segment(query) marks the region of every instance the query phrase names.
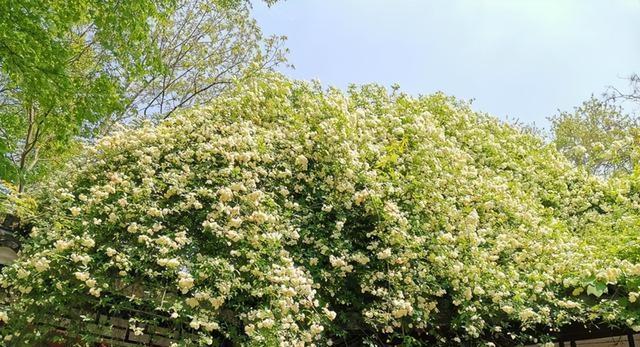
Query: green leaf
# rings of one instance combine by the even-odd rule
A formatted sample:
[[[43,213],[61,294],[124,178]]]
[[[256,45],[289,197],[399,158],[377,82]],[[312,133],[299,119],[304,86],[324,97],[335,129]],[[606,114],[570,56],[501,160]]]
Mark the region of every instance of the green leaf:
[[[608,292],[608,289],[606,284],[602,283],[595,283],[595,285],[591,284],[587,287],[587,294],[593,295],[597,297],[601,297],[603,294]]]

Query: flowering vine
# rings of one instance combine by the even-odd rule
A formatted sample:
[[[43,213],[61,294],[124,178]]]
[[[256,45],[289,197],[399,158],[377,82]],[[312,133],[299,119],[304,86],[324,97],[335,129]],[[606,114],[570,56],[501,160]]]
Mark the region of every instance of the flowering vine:
[[[136,312],[151,313],[188,332],[176,345],[208,345],[227,340],[246,345],[332,345],[355,338],[393,343],[450,345],[454,341],[527,343],[549,339],[538,328],[557,329],[575,322],[603,322],[640,330],[640,256],[637,231],[639,199],[636,176],[604,181],[572,167],[557,151],[536,137],[469,109],[468,105],[440,94],[415,98],[370,85],[343,92],[276,76],[246,82],[205,107],[185,111],[158,125],[123,131],[99,141],[42,192],[34,227],[18,261],[4,270],[1,283],[8,294],[8,309],[0,313],[4,343],[28,343],[60,337],[57,329],[64,328],[66,341],[100,341],[100,334],[91,332],[86,314],[99,310],[130,315],[131,330],[140,335],[153,328],[153,318]]]

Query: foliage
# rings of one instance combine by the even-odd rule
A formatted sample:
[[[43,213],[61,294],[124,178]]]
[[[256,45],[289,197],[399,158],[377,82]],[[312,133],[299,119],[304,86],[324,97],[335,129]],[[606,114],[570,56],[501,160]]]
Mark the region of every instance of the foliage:
[[[105,135],[113,124],[134,122],[147,119],[156,120],[166,118],[178,109],[205,103],[216,97],[236,79],[246,79],[284,62],[286,50],[281,49],[285,37],[263,37],[255,21],[249,15],[249,3],[241,2],[233,6],[222,7],[210,0],[187,0],[179,2],[171,16],[165,21],[151,30],[150,35],[160,54],[163,70],[150,70],[141,77],[128,81],[123,85],[125,105],[124,109],[101,122],[98,135]]]
[[[86,313],[105,308],[115,315],[141,311],[168,318],[174,327],[188,326],[197,337],[180,340],[179,345],[205,345],[227,339],[235,343],[260,346],[386,343],[424,345],[491,342],[511,345],[545,339],[539,328],[553,329],[575,322],[623,325],[639,330],[640,263],[637,246],[618,254],[624,243],[636,239],[640,191],[637,179],[604,181],[573,167],[550,144],[491,118],[472,112],[466,104],[440,94],[415,98],[373,85],[350,88],[348,93],[273,76],[243,82],[206,106],[177,113],[159,125],[121,132],[103,139],[67,168],[63,176],[42,193],[31,239],[18,261],[3,271],[2,283],[11,297],[2,332],[8,344],[29,345],[51,337],[52,327],[65,326],[69,339],[100,340],[87,332],[91,322],[82,319]],[[142,333],[146,317],[133,315],[130,321],[134,330]],[[582,237],[592,233],[603,236],[599,240]],[[71,325],[62,317],[74,317]],[[629,238],[615,238],[624,232]]]
[[[114,74],[136,75],[157,62],[152,51],[153,46],[145,38],[148,32],[151,18],[159,18],[172,3],[168,1],[147,0],[131,2],[111,1],[21,1],[7,0],[0,2],[0,104],[0,128],[2,132],[0,139],[2,154],[0,172],[2,178],[16,183],[22,191],[28,171],[33,171],[36,160],[45,152],[58,153],[85,121],[94,122],[102,115],[118,108],[118,88],[111,82]],[[146,55],[150,58],[146,64],[141,63]],[[54,159],[53,154],[46,159]]]
[[[553,140],[559,150],[576,166],[583,167],[594,175],[609,176],[615,173],[631,173],[640,155],[638,143],[640,139],[640,127],[636,118],[623,112],[621,107],[611,102],[592,97],[572,112],[562,112],[550,118],[552,129]]]
[[[0,155],[0,178],[15,183],[22,192],[26,184],[39,180],[47,172],[59,167],[75,154],[81,138],[92,140],[107,132],[118,122],[131,123],[133,117],[172,113],[177,108],[207,101],[219,93],[231,78],[251,75],[283,61],[280,38],[263,38],[254,21],[249,17],[248,2],[239,0],[221,0],[63,1],[26,1],[5,0],[0,3]]]

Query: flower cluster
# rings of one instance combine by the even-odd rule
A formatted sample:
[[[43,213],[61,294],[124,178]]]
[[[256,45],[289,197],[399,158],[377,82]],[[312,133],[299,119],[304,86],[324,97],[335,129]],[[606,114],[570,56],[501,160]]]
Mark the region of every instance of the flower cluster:
[[[1,313],[2,334],[13,341],[32,342],[44,337],[57,325],[65,325],[64,317],[107,307],[114,313],[146,310],[166,317],[177,326],[188,326],[193,333],[179,343],[186,345],[211,344],[222,339],[250,345],[329,345],[352,333],[362,339],[362,332],[389,342],[416,341],[446,345],[456,341],[510,341],[514,344],[545,339],[536,332],[536,327],[560,328],[568,323],[601,321],[640,329],[640,251],[636,226],[640,220],[640,188],[637,177],[605,182],[573,168],[557,151],[536,137],[471,110],[466,104],[439,94],[419,98],[389,93],[377,86],[354,87],[347,93],[272,76],[244,83],[206,107],[188,110],[156,126],[149,125],[105,138],[67,169],[64,177],[44,189],[31,236],[18,261],[3,272],[2,285],[10,294],[9,311]],[[84,320],[65,326],[70,337],[89,339]],[[143,317],[134,317],[135,331],[141,334]],[[50,319],[49,324],[32,324],[33,319]]]

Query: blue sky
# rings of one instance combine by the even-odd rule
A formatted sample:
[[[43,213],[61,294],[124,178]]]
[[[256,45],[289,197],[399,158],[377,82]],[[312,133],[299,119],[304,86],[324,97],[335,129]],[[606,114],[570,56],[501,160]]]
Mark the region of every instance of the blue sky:
[[[318,79],[326,85],[344,87],[351,83],[378,83],[388,86],[397,82],[404,91],[414,94],[426,94],[440,90],[464,99],[474,99],[474,108],[504,118],[514,118],[541,126],[547,126],[546,117],[555,113],[557,109],[568,110],[593,94],[601,94],[608,85],[627,86],[623,77],[640,70],[640,0],[345,0],[282,0],[270,8],[256,1],[253,14],[266,34],[279,34],[288,36],[289,60],[296,69],[282,69],[288,76],[301,79]]]

